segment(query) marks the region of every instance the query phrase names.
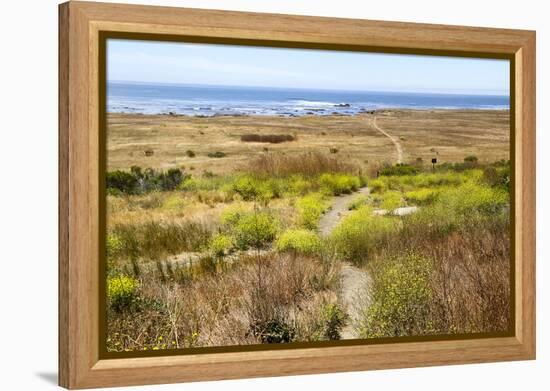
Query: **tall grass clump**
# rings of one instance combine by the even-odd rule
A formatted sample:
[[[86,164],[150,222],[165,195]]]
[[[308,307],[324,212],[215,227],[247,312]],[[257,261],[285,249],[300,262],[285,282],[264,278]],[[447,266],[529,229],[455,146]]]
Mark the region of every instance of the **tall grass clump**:
[[[108,303],[112,309],[119,312],[126,309],[129,309],[137,297],[138,281],[131,277],[124,275],[116,275],[118,276],[111,277],[107,279],[107,299]]]
[[[281,234],[277,239],[275,243],[275,248],[281,252],[295,252],[306,255],[314,255],[320,252],[322,247],[322,242],[318,235],[312,231],[304,229],[289,229]]]
[[[430,277],[432,269],[432,261],[419,255],[409,254],[382,259],[374,265],[371,265],[371,270],[377,269],[372,278],[372,287],[370,293],[370,304],[362,315],[362,320],[360,324],[360,338],[389,337],[420,335],[429,333],[432,327],[430,323],[430,304],[432,300],[432,293],[430,283]]]
[[[306,229],[313,230],[317,228],[319,220],[324,212],[328,209],[328,203],[324,196],[320,193],[311,193],[297,200],[296,205],[298,213],[298,224]]]
[[[112,260],[121,259],[127,260],[138,259],[156,260],[168,255],[174,255],[186,251],[198,251],[202,249],[207,245],[211,235],[210,229],[201,223],[190,221],[178,223],[173,223],[157,221],[149,221],[144,223],[118,223],[109,228],[108,236],[113,244],[113,238],[116,238],[116,251],[111,247],[107,247],[108,254]]]
[[[263,248],[271,244],[275,238],[280,228],[280,222],[278,216],[272,211],[268,209],[253,210],[247,209],[237,204],[236,206],[228,208],[221,214],[221,223],[226,234],[233,239],[231,240],[238,249],[245,250],[251,248]]]
[[[297,174],[303,175],[308,177],[315,176],[325,173],[358,173],[359,167],[352,163],[344,161],[340,158],[333,157],[327,154],[316,151],[305,153],[296,154],[274,153],[264,154],[253,160],[248,165],[247,170],[258,175],[263,175],[271,177],[284,177]]]
[[[330,239],[339,255],[344,259],[358,265],[362,265],[378,250],[386,245],[400,229],[400,220],[390,217],[372,215],[372,207],[365,206],[345,217],[337,227],[332,231]]]
[[[261,179],[250,175],[244,175],[236,178],[232,185],[232,189],[241,196],[243,200],[252,201],[250,200],[266,201],[275,198],[279,198],[282,194],[281,182],[270,178]]]
[[[324,173],[319,178],[319,182],[322,189],[332,195],[350,194],[355,191],[359,190],[361,186],[361,181],[359,177],[352,175],[346,174],[342,174]]]
[[[417,205],[427,205],[433,203],[439,194],[439,190],[435,189],[425,188],[419,188],[421,189],[406,192],[404,195],[407,201],[411,202]]]

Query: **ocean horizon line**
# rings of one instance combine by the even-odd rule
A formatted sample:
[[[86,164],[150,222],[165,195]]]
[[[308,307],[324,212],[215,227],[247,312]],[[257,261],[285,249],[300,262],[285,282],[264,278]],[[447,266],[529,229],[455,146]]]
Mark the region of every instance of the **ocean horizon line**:
[[[124,80],[107,80],[107,85],[112,84],[141,85],[181,87],[216,88],[254,89],[292,90],[301,91],[336,92],[363,93],[396,94],[440,95],[457,96],[477,96],[500,97],[505,97],[509,98],[509,91],[506,93],[498,93],[495,91],[489,91],[483,92],[479,89],[477,92],[469,91],[457,92],[459,91],[440,91],[430,90],[422,91],[418,90],[396,89],[379,89],[375,88],[371,89],[327,88],[300,87],[280,86],[254,85],[219,84],[199,83],[181,83],[146,81]]]

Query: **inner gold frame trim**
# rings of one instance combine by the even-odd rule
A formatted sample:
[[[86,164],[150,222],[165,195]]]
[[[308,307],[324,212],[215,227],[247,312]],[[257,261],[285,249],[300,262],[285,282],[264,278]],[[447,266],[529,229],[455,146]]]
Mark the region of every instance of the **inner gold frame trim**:
[[[82,2],[71,2],[60,4],[59,61],[59,191],[59,384],[68,388],[82,388],[269,376],[529,359],[535,359],[535,32],[529,31],[266,14]],[[153,356],[110,354],[104,351],[103,277],[104,227],[105,107],[105,43],[108,38],[142,39],[263,46],[510,59],[511,159],[513,163],[512,234],[512,328],[508,333],[370,340],[351,340],[332,343],[302,343],[283,345],[205,348],[155,352]]]

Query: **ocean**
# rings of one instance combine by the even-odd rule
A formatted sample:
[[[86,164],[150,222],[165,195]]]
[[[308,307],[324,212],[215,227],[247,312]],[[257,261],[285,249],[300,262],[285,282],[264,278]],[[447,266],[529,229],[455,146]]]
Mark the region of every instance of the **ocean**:
[[[329,115],[333,114],[352,115],[371,110],[393,108],[416,109],[509,109],[509,97],[493,95],[471,95],[358,91],[318,90],[198,85],[180,85],[110,82],[107,86],[107,111],[116,113],[166,114],[170,113],[193,116],[252,115],[298,116],[307,115]]]

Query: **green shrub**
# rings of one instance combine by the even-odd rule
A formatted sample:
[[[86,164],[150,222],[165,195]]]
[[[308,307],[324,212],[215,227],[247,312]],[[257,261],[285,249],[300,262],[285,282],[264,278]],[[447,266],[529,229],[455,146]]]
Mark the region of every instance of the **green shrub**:
[[[111,172],[107,172],[106,177],[106,188],[109,190],[117,190],[120,192],[128,194],[137,194],[139,191],[138,187],[139,183],[138,178],[131,173],[126,172],[124,171],[119,170]]]
[[[217,256],[222,256],[230,252],[234,246],[233,242],[233,238],[227,234],[219,233],[212,237],[210,241],[209,247],[212,252]]]
[[[137,296],[138,281],[125,275],[121,275],[107,279],[107,299],[111,307],[116,311],[120,311],[131,306]]]
[[[420,241],[433,240],[444,237],[456,229],[457,229],[460,223],[460,217],[451,209],[438,201],[433,204],[420,207],[417,212],[402,217],[403,226],[401,232],[402,237],[406,239],[411,245],[416,241]]]
[[[403,206],[402,196],[400,192],[396,191],[389,191],[382,194],[382,198],[380,206],[383,209],[390,211],[392,211],[402,206]]]
[[[223,210],[221,214],[220,219],[221,224],[230,227],[228,228],[233,228],[244,215],[251,212],[250,210],[245,208],[242,204],[237,203],[229,206]]]
[[[327,208],[327,203],[321,193],[312,193],[301,198],[295,203],[298,211],[298,222],[300,226],[312,230],[316,229],[320,218]]]
[[[278,251],[294,251],[301,254],[308,255],[318,253],[321,249],[322,243],[318,235],[312,231],[304,229],[290,229],[281,234],[274,245]]]
[[[387,185],[386,181],[381,178],[378,179],[370,180],[369,187],[373,193],[382,193],[386,191],[387,189]]]
[[[431,329],[430,320],[430,303],[432,299],[432,293],[430,283],[430,276],[433,268],[430,260],[415,254],[411,253],[402,256],[391,257],[371,266],[372,287],[371,294],[371,301],[363,314],[360,324],[360,338],[392,337],[417,335],[429,333]]]
[[[473,212],[479,212],[488,214],[497,212],[509,204],[509,200],[507,192],[499,188],[494,188],[484,185],[469,182],[455,188],[449,188],[444,191],[441,191],[437,201],[446,206],[450,209],[461,215]]]
[[[106,243],[106,249],[107,257],[112,257],[114,258],[118,256],[122,250],[123,249],[123,245],[122,241],[119,236],[111,232],[107,232]]]
[[[226,153],[219,151],[215,151],[217,152],[211,152],[207,154],[208,157],[213,158],[222,158],[226,156],[227,156]]]
[[[235,238],[236,246],[243,250],[250,248],[262,248],[269,244],[274,240],[278,230],[278,221],[271,213],[263,211],[253,211],[240,217],[234,227],[232,232]]]
[[[288,343],[293,341],[295,337],[295,329],[283,319],[275,318],[264,322],[257,322],[256,324],[252,325],[253,333],[260,338],[262,343]]]
[[[289,177],[288,184],[288,189],[291,194],[298,195],[304,195],[313,189],[314,185],[312,181],[304,179],[304,177],[300,175],[293,175]]]
[[[414,166],[406,164],[403,164],[399,163],[401,164],[397,164],[394,166],[386,167],[381,170],[380,171],[380,175],[383,176],[394,176],[413,175],[418,173],[418,168]]]
[[[184,153],[186,153],[186,156],[192,158],[196,156],[195,152],[191,150],[188,150]]]
[[[273,198],[280,197],[282,192],[279,182],[273,179],[264,180],[253,177],[250,175],[245,175],[237,178],[233,183],[232,189],[244,199],[248,201],[253,200],[261,200],[265,201]]]
[[[323,335],[324,339],[329,340],[338,340],[342,337],[340,336],[341,330],[345,324],[346,320],[346,315],[342,309],[336,304],[332,303],[333,304],[327,304],[323,309],[324,328]]]
[[[319,178],[319,182],[322,188],[331,195],[350,194],[353,192],[358,190],[361,186],[361,180],[357,177],[352,175],[346,174],[340,174],[324,173]]]
[[[414,191],[406,192],[404,197],[408,200],[418,205],[424,205],[429,204],[434,202],[439,192],[438,190],[427,188],[421,188]]]
[[[391,240],[392,236],[399,231],[400,224],[400,220],[390,217],[378,216],[372,216],[372,207],[364,206],[358,210],[343,218],[341,222],[333,231],[330,238],[336,250],[344,259],[356,264],[360,265],[370,258],[371,253],[378,249]]]
[[[129,172],[119,170],[111,172],[107,172],[106,177],[106,185],[107,191],[111,194],[118,192],[126,194],[139,194],[152,191],[168,191],[176,189],[187,177],[180,168],[173,168],[166,171],[156,171],[152,169],[141,170],[141,167],[133,166]]]

